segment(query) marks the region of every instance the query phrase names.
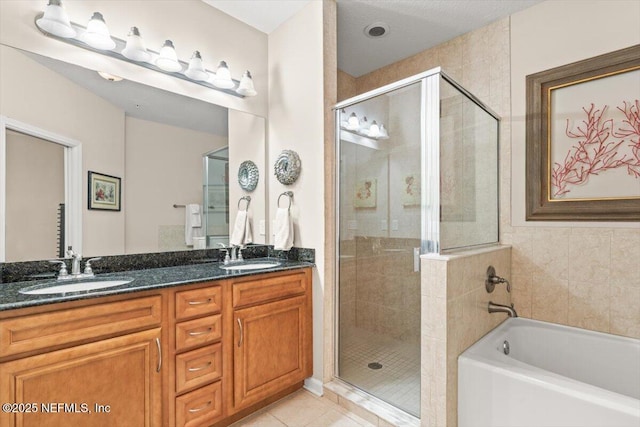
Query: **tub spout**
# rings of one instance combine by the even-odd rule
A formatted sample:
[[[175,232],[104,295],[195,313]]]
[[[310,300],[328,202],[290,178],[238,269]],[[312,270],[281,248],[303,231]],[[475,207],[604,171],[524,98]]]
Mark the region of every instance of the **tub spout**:
[[[506,313],[511,317],[518,317],[517,313],[512,303],[511,306],[495,303],[489,301],[488,306],[488,312],[491,313]]]

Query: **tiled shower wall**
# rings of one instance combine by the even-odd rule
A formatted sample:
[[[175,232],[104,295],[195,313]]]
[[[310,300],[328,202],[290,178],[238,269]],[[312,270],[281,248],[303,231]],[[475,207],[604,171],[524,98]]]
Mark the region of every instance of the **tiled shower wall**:
[[[405,239],[357,237],[353,240],[341,243],[340,281],[340,310],[341,328],[349,329],[355,327],[359,329],[384,335],[405,341],[418,341],[420,337],[420,274],[413,271],[413,248],[421,246],[419,239]]]

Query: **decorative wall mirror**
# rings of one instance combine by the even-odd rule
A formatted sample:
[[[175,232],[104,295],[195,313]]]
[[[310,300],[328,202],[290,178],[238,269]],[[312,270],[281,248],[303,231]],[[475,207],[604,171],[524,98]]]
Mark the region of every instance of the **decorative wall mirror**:
[[[107,81],[92,70],[0,44],[0,82],[3,94],[0,114],[31,127],[46,130],[67,140],[82,141],[82,159],[77,179],[71,178],[80,198],[77,209],[77,234],[66,240],[85,256],[129,254],[193,249],[185,244],[185,210],[177,206],[193,203],[204,204],[202,155],[225,146],[229,146],[229,164],[233,171],[246,156],[242,152],[250,152],[252,161],[259,167],[265,167],[265,120],[260,117],[129,81]],[[122,208],[121,212],[88,211],[86,203],[88,169],[122,178]],[[266,219],[266,187],[260,184],[252,206],[254,222]],[[242,189],[230,185],[229,198],[234,201],[242,196]],[[35,253],[24,256],[23,261],[56,257],[60,254],[43,256]],[[235,203],[230,203],[229,215],[235,215]],[[3,189],[1,210],[6,212]],[[257,236],[258,243],[267,236]],[[246,140],[251,140],[251,147],[246,146]],[[37,239],[28,245],[37,246]],[[22,196],[31,200],[31,194]],[[247,129],[254,133],[248,136]]]

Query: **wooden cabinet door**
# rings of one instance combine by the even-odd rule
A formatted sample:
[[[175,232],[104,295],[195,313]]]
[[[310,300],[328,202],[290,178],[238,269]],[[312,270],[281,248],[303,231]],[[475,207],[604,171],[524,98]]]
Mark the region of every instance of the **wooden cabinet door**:
[[[15,413],[0,413],[0,425],[10,427],[68,427],[72,426],[95,427],[156,427],[161,425],[161,378],[160,329],[158,328],[62,350],[42,354],[0,364],[0,402],[16,402]]]
[[[268,397],[274,393],[303,380],[312,374],[311,339],[311,309],[308,304],[306,295],[234,311],[234,409],[238,410]]]

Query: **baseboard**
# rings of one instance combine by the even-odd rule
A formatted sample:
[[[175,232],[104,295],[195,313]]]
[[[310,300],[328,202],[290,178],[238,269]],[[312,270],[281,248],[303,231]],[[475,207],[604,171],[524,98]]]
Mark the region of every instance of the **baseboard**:
[[[312,377],[310,377],[304,380],[304,388],[314,394],[320,397],[323,395],[324,391],[323,383],[319,379]]]

